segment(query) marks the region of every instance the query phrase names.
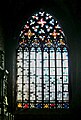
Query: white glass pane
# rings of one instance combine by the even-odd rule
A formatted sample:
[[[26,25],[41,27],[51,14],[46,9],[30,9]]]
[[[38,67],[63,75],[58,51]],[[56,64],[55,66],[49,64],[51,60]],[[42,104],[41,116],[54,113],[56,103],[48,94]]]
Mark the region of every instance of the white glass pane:
[[[38,100],[42,100],[42,84],[36,84],[36,99]]]
[[[35,82],[35,76],[30,76],[30,83],[34,84]]]
[[[50,67],[55,67],[55,60],[50,60]]]
[[[62,53],[58,52],[56,54],[56,59],[61,59],[61,54]]]
[[[49,73],[49,69],[48,68],[44,68],[43,73],[44,75],[48,75]]]
[[[29,89],[29,84],[24,84],[23,87],[23,91],[28,91]]]
[[[27,51],[28,52],[24,52],[24,59],[29,59],[29,52]]]
[[[22,84],[17,84],[17,91],[22,91]]]
[[[31,101],[35,100],[35,94],[33,93],[34,94],[30,94],[30,99]]]
[[[50,68],[50,75],[55,75],[55,68]]]
[[[63,85],[63,89],[64,91],[68,91],[68,85]]]
[[[22,94],[23,93],[19,92],[17,94],[17,100],[22,101]]]
[[[57,84],[57,90],[58,92],[62,92],[62,84]]]
[[[44,52],[43,58],[46,59],[48,59],[48,53],[46,52]]]
[[[37,92],[36,99],[39,100],[43,101],[42,100],[42,92]],[[40,101],[38,101],[38,102],[39,102]]]
[[[23,76],[23,83],[29,83],[29,77],[27,76]]]
[[[36,61],[37,63],[37,67],[42,67],[42,60],[38,60]]]
[[[30,84],[30,92],[32,92],[32,90],[35,94],[35,84],[31,83],[33,84]]]
[[[35,60],[31,60],[30,63],[30,67],[35,67]]]
[[[55,59],[55,55],[52,51],[50,54],[50,59]]]
[[[17,75],[22,75],[22,68],[18,68],[17,71]]]
[[[29,99],[29,93],[26,91],[27,92],[23,91],[23,99],[24,101]]]
[[[36,70],[37,74],[37,75],[41,75],[42,73],[42,68],[37,68],[37,72]]]
[[[57,68],[57,75],[62,75],[62,68]]]
[[[36,76],[36,83],[40,83],[38,84],[42,83],[42,77],[40,76]]]
[[[48,90],[45,92],[48,92],[49,88],[49,82],[48,84],[44,84],[44,90]]]
[[[35,59],[35,50],[36,49],[32,48],[30,54],[30,59]]]
[[[52,49],[50,49],[50,59],[55,59],[55,55],[54,48]]]
[[[23,57],[23,53],[22,52],[18,52],[17,55],[17,59],[22,59]]]
[[[68,52],[63,52],[63,59],[68,59]]]
[[[48,67],[48,60],[43,59],[45,60],[43,60],[44,67]]]
[[[57,76],[57,83],[62,83],[62,76]]]
[[[37,83],[36,86],[36,91],[42,91],[42,84]]]
[[[17,63],[17,67],[22,67],[22,60],[18,60]]]
[[[22,76],[18,76],[17,79],[17,83],[22,83]]]
[[[63,83],[68,83],[68,76],[63,76]]]
[[[49,83],[49,76],[44,76],[44,83]]]
[[[35,75],[35,68],[30,68],[30,75]]]
[[[66,68],[63,68],[63,75],[68,75],[68,68],[64,67]]]
[[[63,92],[63,100],[69,100],[69,93],[67,92]]]
[[[68,67],[68,60],[63,60],[63,67]]]
[[[44,93],[44,100],[49,101],[49,94]]]
[[[55,98],[55,92],[51,92],[50,95],[50,100],[54,102]]]
[[[35,59],[35,52],[31,52],[30,55],[30,59]]]
[[[44,84],[44,100],[49,100],[49,84]]]
[[[50,79],[50,84],[55,84],[55,76],[51,76]]]
[[[28,75],[29,68],[28,70],[28,68],[24,68],[23,73],[24,71],[24,75]]]
[[[24,60],[24,67],[29,67],[29,60]]]
[[[37,52],[36,55],[37,55],[37,59],[41,59],[42,55],[42,53],[41,52]]]
[[[55,84],[50,84],[50,92],[55,92]]]
[[[56,63],[57,67],[61,67],[61,60],[58,60],[57,58]]]
[[[30,84],[30,100],[35,100],[35,84],[31,83],[33,84]]]
[[[62,92],[58,91],[57,94],[57,100],[62,100]]]

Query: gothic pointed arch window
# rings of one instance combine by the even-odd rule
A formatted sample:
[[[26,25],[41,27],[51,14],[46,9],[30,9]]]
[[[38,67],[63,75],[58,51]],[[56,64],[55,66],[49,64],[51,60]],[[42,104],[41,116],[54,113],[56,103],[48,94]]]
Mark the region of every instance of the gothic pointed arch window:
[[[69,63],[68,47],[65,39],[65,35],[58,21],[52,16],[50,14],[40,10],[40,11],[32,15],[28,20],[22,29],[20,34],[19,37],[19,46],[17,49],[17,90],[16,88],[17,95],[16,100],[17,104],[17,108],[21,109],[21,108],[25,109],[32,108],[40,108],[38,109],[45,108],[55,109],[58,108],[69,108]]]

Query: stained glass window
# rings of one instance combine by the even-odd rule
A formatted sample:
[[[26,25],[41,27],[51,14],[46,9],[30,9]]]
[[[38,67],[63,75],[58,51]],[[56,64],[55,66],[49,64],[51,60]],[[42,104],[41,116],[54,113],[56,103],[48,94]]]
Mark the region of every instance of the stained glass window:
[[[20,33],[19,38],[19,46],[17,49],[17,88],[16,90],[17,94],[17,98],[16,100],[17,104],[17,108],[19,109],[24,108],[22,109],[35,108],[40,108],[38,109],[45,108],[55,109],[58,108],[65,108],[65,109],[69,108],[69,62],[68,47],[65,39],[65,35],[60,25],[56,19],[48,13],[47,13],[44,11],[40,10],[40,11],[36,13],[31,16],[23,27]]]

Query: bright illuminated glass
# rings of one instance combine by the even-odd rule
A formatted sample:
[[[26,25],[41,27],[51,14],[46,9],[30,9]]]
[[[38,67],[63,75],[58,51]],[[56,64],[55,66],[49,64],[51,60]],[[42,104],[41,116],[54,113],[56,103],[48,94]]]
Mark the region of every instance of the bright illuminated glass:
[[[57,109],[64,108],[66,109],[69,108],[69,75],[68,52],[68,48],[65,42],[65,37],[64,33],[57,20],[54,19],[50,14],[45,12],[46,11],[41,11],[31,16],[31,17],[26,23],[22,29],[20,34],[19,37],[19,46],[17,50],[17,108],[21,108],[25,109],[32,108],[40,108],[38,109],[44,108],[44,109],[48,108],[52,109],[59,108]]]

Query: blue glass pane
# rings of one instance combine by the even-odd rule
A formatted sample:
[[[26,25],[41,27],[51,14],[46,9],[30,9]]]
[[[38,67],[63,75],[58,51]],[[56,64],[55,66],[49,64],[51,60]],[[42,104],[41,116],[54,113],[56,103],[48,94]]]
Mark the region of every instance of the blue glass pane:
[[[67,109],[69,108],[69,104],[68,103],[64,103],[63,106],[66,110]]]
[[[36,104],[36,108],[42,108],[42,104]]]

